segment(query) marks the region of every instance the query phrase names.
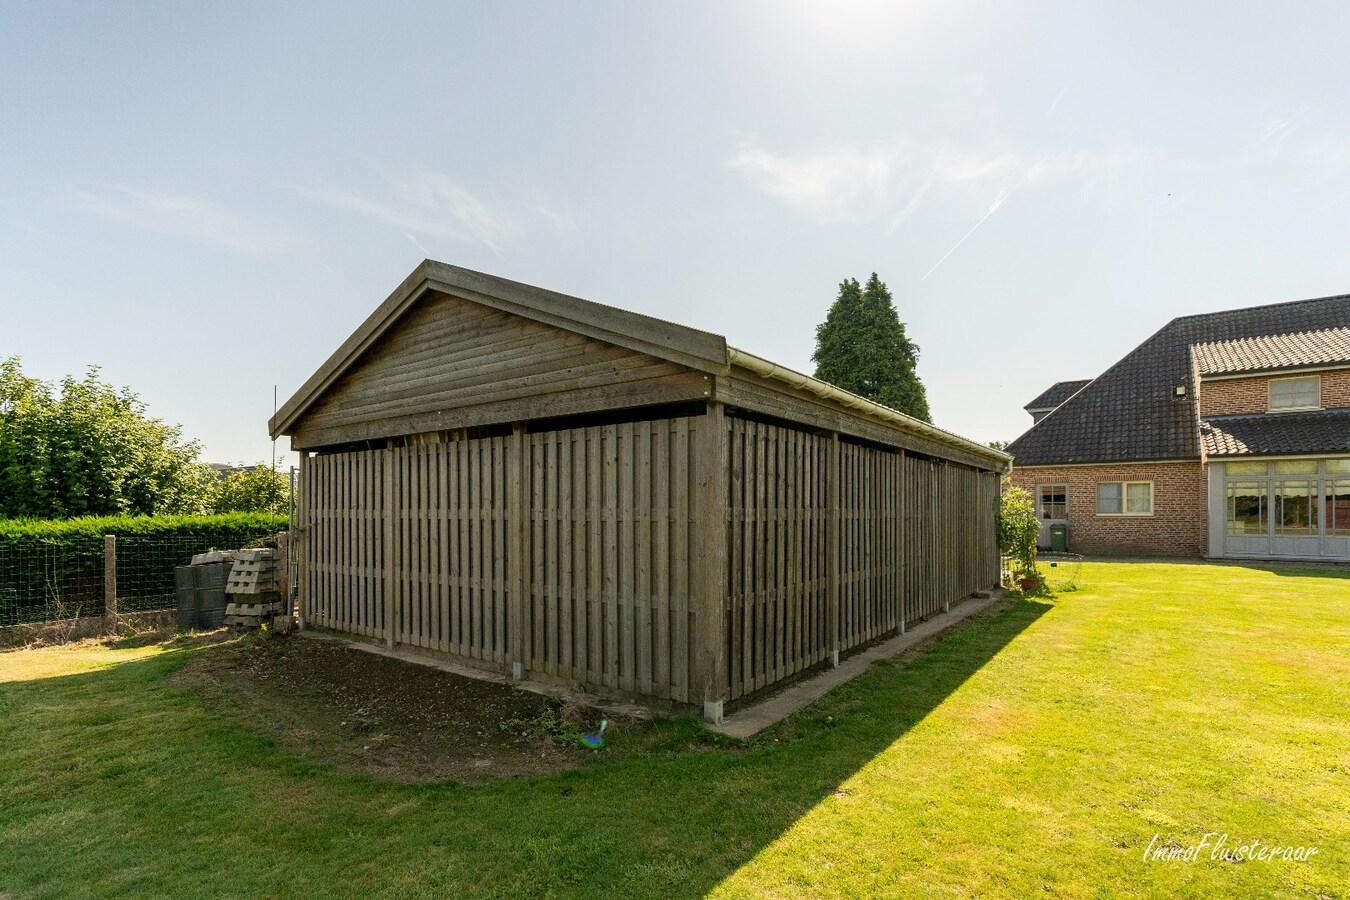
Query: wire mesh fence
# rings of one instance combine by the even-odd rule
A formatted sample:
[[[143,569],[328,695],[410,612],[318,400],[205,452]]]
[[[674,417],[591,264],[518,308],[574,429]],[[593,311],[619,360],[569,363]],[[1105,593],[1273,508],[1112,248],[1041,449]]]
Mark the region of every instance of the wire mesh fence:
[[[52,620],[101,616],[105,613],[105,546],[102,538],[75,537],[56,541],[0,541],[0,626],[35,623]],[[169,609],[175,606],[174,568],[189,564],[193,555],[220,547],[220,534],[206,531],[199,533],[185,533],[119,536],[115,544],[116,607],[120,613]],[[275,545],[275,535],[261,534],[230,547]]]

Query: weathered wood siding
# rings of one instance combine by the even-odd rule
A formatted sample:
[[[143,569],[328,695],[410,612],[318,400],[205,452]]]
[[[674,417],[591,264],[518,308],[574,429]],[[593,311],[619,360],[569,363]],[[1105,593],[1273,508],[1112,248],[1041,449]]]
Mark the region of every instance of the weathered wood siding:
[[[706,378],[677,364],[434,291],[426,295],[305,413],[292,432],[293,447],[301,448],[638,405],[704,399],[710,389]]]
[[[524,540],[526,593],[524,655],[527,669],[575,681],[660,698],[688,701],[696,654],[690,652],[696,624],[690,589],[696,578],[692,541],[697,531],[691,504],[696,467],[696,435],[703,418],[679,418],[529,434],[524,476],[528,533]]]
[[[311,624],[361,635],[382,637],[386,634],[384,510],[385,466],[382,452],[324,454],[305,460],[299,494],[299,519],[304,549],[301,588],[306,617]]]
[[[830,438],[740,418],[729,418],[728,578],[727,671],[731,699],[766,686],[822,661],[835,649],[829,605],[828,543]]]
[[[506,650],[506,613],[508,606],[505,479],[506,438],[500,437],[380,450],[327,454],[308,459],[301,494],[301,520],[307,529],[306,615],[313,625],[375,637],[477,659],[503,662]]]
[[[300,496],[305,542],[302,586],[306,616],[314,625],[450,654],[503,670],[518,662],[524,671],[629,694],[696,703],[708,696],[743,697],[943,609],[998,581],[992,526],[998,475],[926,457],[738,416],[695,416],[468,439],[414,438],[409,446],[306,457]],[[720,422],[725,441],[724,481],[699,477],[710,422]],[[720,515],[726,523],[725,556],[705,552],[706,515]],[[704,484],[725,485],[725,505],[703,514],[696,498]],[[700,593],[725,585],[710,623],[700,620]],[[725,668],[702,668],[709,658],[725,659]]]
[[[991,588],[998,583],[998,556],[994,542],[994,504],[998,494],[998,475],[928,458],[907,455],[904,461],[904,528],[908,536],[904,556],[904,614],[906,621],[923,619],[978,590]]]

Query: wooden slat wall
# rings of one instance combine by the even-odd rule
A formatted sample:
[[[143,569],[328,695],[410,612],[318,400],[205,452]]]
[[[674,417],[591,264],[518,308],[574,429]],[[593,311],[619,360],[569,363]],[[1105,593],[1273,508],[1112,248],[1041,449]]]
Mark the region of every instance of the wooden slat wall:
[[[396,642],[478,659],[504,663],[507,651],[506,623],[509,600],[507,521],[507,437],[489,437],[398,448],[386,453],[394,482],[393,541],[392,553]]]
[[[902,454],[850,443],[841,443],[841,487],[840,649],[847,649],[895,630],[900,622],[902,555],[902,489],[901,482]]]
[[[306,536],[304,585],[306,617],[311,624],[367,636],[382,636],[386,630],[383,581],[384,565],[381,525],[384,467],[381,453],[354,452],[318,456],[306,461],[306,479],[300,494],[300,520]]]
[[[524,669],[587,685],[682,702],[696,702],[699,622],[692,602],[700,522],[694,521],[700,429],[708,419],[691,417],[321,455],[306,459],[300,513],[305,535],[305,613],[312,624],[506,666],[517,644]],[[998,559],[993,540],[993,506],[998,490],[997,474],[737,417],[727,417],[726,602],[725,611],[726,699],[737,699],[940,610],[998,582]],[[520,634],[510,634],[514,608],[521,617]],[[837,558],[831,556],[831,527],[838,529]],[[832,452],[838,456],[838,483],[831,482]],[[512,522],[512,495],[521,514]]]
[[[997,475],[921,457],[905,456],[904,471],[906,492],[903,505],[906,531],[910,537],[904,552],[904,614],[907,622],[922,620],[967,597],[976,591],[992,587],[998,581],[998,560],[994,542],[993,506],[998,487]]]
[[[572,681],[689,703],[695,611],[690,606],[694,528],[690,502],[696,469],[695,438],[701,418],[677,418],[546,432],[526,436],[523,473],[527,530],[523,543],[526,588],[523,645],[525,668]]]

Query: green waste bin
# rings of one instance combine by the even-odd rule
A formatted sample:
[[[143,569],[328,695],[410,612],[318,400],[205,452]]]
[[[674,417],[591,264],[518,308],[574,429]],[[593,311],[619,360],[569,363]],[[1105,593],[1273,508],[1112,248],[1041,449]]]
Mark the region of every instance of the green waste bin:
[[[1051,550],[1055,552],[1067,552],[1067,524],[1052,524],[1050,527],[1051,543]]]

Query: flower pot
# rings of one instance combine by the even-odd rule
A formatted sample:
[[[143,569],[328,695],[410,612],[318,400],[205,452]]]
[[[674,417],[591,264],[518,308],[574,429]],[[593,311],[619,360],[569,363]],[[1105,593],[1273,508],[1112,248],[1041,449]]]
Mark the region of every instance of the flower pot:
[[[1040,578],[1036,576],[1026,576],[1018,579],[1018,584],[1022,591],[1027,592],[1036,590],[1040,585]]]

